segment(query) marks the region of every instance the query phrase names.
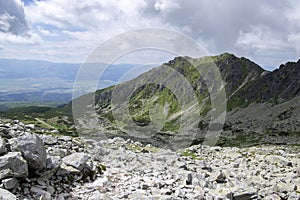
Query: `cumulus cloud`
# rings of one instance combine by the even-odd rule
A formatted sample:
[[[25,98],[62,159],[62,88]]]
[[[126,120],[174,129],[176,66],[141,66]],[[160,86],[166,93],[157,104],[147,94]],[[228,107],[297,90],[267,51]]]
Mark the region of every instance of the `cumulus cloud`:
[[[295,57],[294,51],[297,44],[291,42],[293,33],[299,34],[299,30],[295,30],[295,27],[299,27],[300,23],[299,16],[299,6],[296,1],[285,1],[275,0],[271,2],[258,0],[248,1],[231,0],[225,1],[195,0],[187,0],[183,1],[177,0],[171,2],[177,6],[170,5],[167,10],[167,3],[161,5],[165,6],[156,6],[161,4],[162,0],[152,1],[153,7],[158,8],[162,7],[165,9],[148,9],[147,12],[149,16],[159,16],[162,22],[186,33],[196,39],[206,47],[210,52],[219,53],[227,51],[242,55],[246,54],[251,57],[259,61],[265,54],[269,54],[269,51],[274,53],[281,58],[282,62],[287,59],[286,54],[280,55],[280,48],[282,52],[289,51],[293,58]],[[271,61],[267,63],[260,63],[266,65],[275,64]]]
[[[42,39],[36,32],[31,30],[26,19],[23,3],[19,0],[11,0],[7,1],[0,1],[0,44],[4,49],[4,47],[11,48],[19,48],[15,46],[13,46],[18,44],[23,45],[34,45],[42,41]]]
[[[3,32],[10,32],[16,35],[22,34],[28,30],[28,25],[25,16],[23,5],[20,0],[11,0],[7,1],[0,1],[0,31]]]
[[[46,1],[37,1],[27,7],[26,10],[28,17],[32,23],[41,23],[54,26],[62,29],[75,30],[104,30],[109,31],[111,27],[114,28],[116,24],[120,27],[126,27],[126,21],[134,21],[138,22],[143,19],[139,14],[142,7],[146,5],[145,0],[126,0],[128,1],[106,0],[101,1],[93,0],[79,1],[69,0],[50,0]]]
[[[22,36],[9,33],[6,33],[0,32],[0,40],[2,44],[7,44],[5,45],[13,44],[17,44],[34,45],[40,43],[42,40],[40,36],[36,33],[30,31],[28,32],[27,32],[26,36]]]
[[[101,42],[115,35],[131,29],[147,27],[157,27],[168,28],[185,33],[195,39],[212,54],[217,54],[227,51],[243,56],[249,57],[260,64],[266,66],[276,66],[286,61],[296,59],[300,54],[300,2],[291,0],[284,1],[280,0],[269,1],[265,0],[254,0],[248,1],[232,0],[222,1],[200,0],[126,0],[122,1],[116,0],[54,0],[34,1],[26,5],[24,15],[23,4],[18,0],[0,1],[0,31],[15,34],[19,34],[23,32],[31,33],[31,41],[43,41],[43,47],[39,47],[41,51],[45,51],[45,57],[56,59],[62,58],[72,60],[83,61],[85,56]],[[75,56],[71,54],[60,56],[66,52],[65,43],[69,48],[69,52],[74,52]],[[10,40],[22,41],[11,36]],[[77,48],[76,53],[72,50]],[[26,30],[31,27],[30,31]]]

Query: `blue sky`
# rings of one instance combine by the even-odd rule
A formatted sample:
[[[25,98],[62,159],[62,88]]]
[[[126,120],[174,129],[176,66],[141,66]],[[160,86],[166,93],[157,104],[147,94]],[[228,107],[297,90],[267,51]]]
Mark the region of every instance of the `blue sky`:
[[[121,0],[45,0],[41,1],[25,0],[11,0],[7,1],[0,1],[0,58],[39,59],[57,62],[83,62],[86,58],[99,44],[116,35],[133,29],[151,27],[158,27],[178,31],[191,37],[210,54],[214,55],[228,52],[249,58],[262,66],[277,67],[282,63],[298,60],[300,56],[300,2],[291,0],[284,1],[278,0],[271,1],[263,0],[240,1],[236,0],[219,1],[203,0]],[[145,63],[145,57],[131,56],[127,62]],[[154,56],[156,61],[166,59],[169,55],[159,54]]]
[[[23,1],[25,5],[29,4],[34,1],[32,0],[22,0],[22,3]]]

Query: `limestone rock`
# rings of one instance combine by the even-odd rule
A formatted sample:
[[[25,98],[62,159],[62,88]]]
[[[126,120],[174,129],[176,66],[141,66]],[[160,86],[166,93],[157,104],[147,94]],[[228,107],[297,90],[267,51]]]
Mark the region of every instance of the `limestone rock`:
[[[0,136],[0,155],[5,154],[7,152],[6,143],[4,139]]]
[[[1,189],[0,187],[0,199],[3,200],[16,200],[17,199],[15,195],[8,191],[4,189]]]
[[[35,195],[40,197],[40,200],[51,200],[51,194],[48,192],[38,187],[34,186],[30,188],[30,191],[35,194]]]
[[[58,143],[58,139],[52,136],[48,135],[44,135],[40,138],[43,140],[44,144],[49,145],[54,145]]]
[[[27,161],[29,168],[36,170],[42,170],[46,168],[46,158],[47,160],[46,150],[42,140],[41,140],[39,136],[30,133],[26,133],[18,138],[17,140],[17,144],[20,151],[25,160]]]
[[[15,188],[18,183],[18,180],[15,178],[10,178],[2,180],[3,185],[5,189],[11,189]]]
[[[90,158],[90,156],[88,154],[84,153],[74,153],[70,155],[63,158],[62,160],[65,164],[73,167],[80,171],[81,171],[86,167],[89,165],[87,163]]]
[[[28,166],[26,161],[22,157],[20,152],[9,152],[9,153],[5,155],[0,157],[0,179],[12,177],[18,177],[16,178],[23,177],[27,177],[28,175]]]

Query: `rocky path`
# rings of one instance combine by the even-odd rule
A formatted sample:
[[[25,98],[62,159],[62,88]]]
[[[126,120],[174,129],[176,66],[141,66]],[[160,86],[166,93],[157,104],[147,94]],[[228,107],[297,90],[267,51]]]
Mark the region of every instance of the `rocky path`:
[[[63,136],[39,135],[34,134],[34,126],[27,126],[18,121],[0,121],[0,199],[20,199],[61,200],[86,199],[90,200],[107,199],[231,199],[239,200],[254,199],[300,199],[300,148],[295,146],[260,146],[242,149],[201,146],[195,146],[175,152],[168,150],[156,148],[150,145],[144,146],[140,143],[118,138],[100,141],[87,140]]]

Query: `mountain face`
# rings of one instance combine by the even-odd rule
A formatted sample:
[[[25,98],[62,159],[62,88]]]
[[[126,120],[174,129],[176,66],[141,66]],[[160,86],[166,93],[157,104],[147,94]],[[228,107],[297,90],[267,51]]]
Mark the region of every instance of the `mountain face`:
[[[289,62],[281,66],[273,72],[267,73],[260,77],[252,83],[247,85],[238,95],[243,98],[251,102],[255,101],[264,102],[272,100],[276,102],[278,101],[281,102],[294,98],[300,94],[300,60],[297,62]]]
[[[80,97],[63,107],[43,113],[44,116],[62,115],[70,115],[73,106],[74,121],[79,133],[88,137],[100,137],[99,133],[108,137],[120,136],[138,140],[145,143],[151,143],[158,146],[164,146],[171,142],[188,143],[195,144],[204,142],[207,131],[221,132],[217,145],[224,145],[245,146],[263,143],[299,144],[300,124],[300,95],[300,62],[289,62],[280,66],[277,70],[270,72],[265,70],[247,58],[239,58],[231,54],[225,53],[217,56],[197,58],[178,57],[129,81],[97,91],[95,94],[88,94]],[[210,70],[213,65],[217,67],[223,82],[221,85],[216,75]],[[220,117],[226,113],[224,127],[221,119],[209,122],[217,113]],[[97,112],[91,113],[91,108]],[[214,90],[216,95],[211,95]],[[226,95],[221,95],[224,90]],[[219,108],[225,109],[218,112]],[[40,116],[38,112],[34,114]]]
[[[266,71],[250,60],[245,58],[239,58],[231,54],[226,53],[221,55],[196,59],[185,57],[177,57],[173,60],[149,71],[132,80],[116,86],[97,91],[95,97],[95,107],[99,120],[101,131],[105,130],[106,135],[111,136],[119,135],[125,137],[140,139],[145,142],[150,142],[156,145],[162,145],[170,139],[180,132],[182,124],[189,127],[184,136],[192,138],[194,144],[204,142],[206,132],[212,129],[223,130],[218,144],[246,145],[256,143],[284,143],[297,142],[299,138],[300,126],[299,122],[300,117],[297,113],[298,107],[299,86],[300,61],[295,63],[291,62],[281,65],[279,69],[272,72]],[[227,114],[224,127],[218,124],[209,124],[213,113],[210,92],[208,84],[215,85],[214,78],[206,69],[211,65],[211,61],[215,64],[219,71],[225,85],[226,97],[225,101]],[[187,80],[192,88],[199,106],[196,108],[194,104],[183,104],[179,96],[189,98],[190,93],[181,81],[180,76]],[[76,124],[83,127],[85,131],[95,126],[92,121],[79,119]],[[163,124],[157,132],[157,126],[151,129],[153,119],[159,121]],[[86,102],[92,95],[86,95],[76,100]],[[87,136],[97,135],[97,130],[92,132],[86,131]],[[122,114],[126,111],[122,107],[125,103],[128,107],[128,115]],[[175,95],[174,90],[181,91]],[[86,108],[84,106],[81,111],[85,112]],[[184,138],[176,138],[181,142]]]

